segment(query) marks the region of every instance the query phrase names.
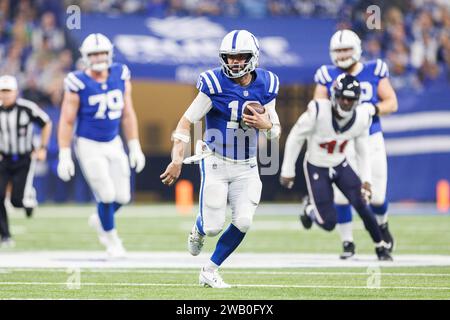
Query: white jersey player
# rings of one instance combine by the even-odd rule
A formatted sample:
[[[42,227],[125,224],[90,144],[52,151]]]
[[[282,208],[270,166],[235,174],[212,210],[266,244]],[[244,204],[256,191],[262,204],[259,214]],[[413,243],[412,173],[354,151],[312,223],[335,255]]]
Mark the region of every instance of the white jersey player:
[[[390,247],[391,252],[394,245],[394,240],[388,228],[387,217],[388,202],[386,198],[387,180],[387,160],[380,116],[384,116],[396,111],[398,107],[396,95],[389,81],[389,72],[387,64],[380,59],[364,62],[360,62],[362,52],[360,39],[353,31],[345,29],[337,31],[330,40],[330,55],[333,65],[322,65],[315,74],[314,79],[316,85],[313,99],[330,99],[332,85],[337,76],[344,72],[355,76],[361,84],[361,102],[368,102],[364,105],[371,111],[373,118],[369,133],[369,147],[371,151],[372,190],[373,194],[370,205],[372,210],[376,215],[378,223],[381,227],[383,239]],[[355,251],[352,232],[352,215],[351,208],[346,197],[335,186],[335,199],[338,216],[338,225],[337,229],[343,242],[343,252],[340,258],[345,259],[351,257]],[[347,158],[358,173],[359,168],[356,166],[353,146],[351,142],[346,151]]]
[[[205,141],[199,143],[198,154],[193,158],[200,161],[201,185],[199,200],[200,211],[188,239],[188,249],[192,255],[198,255],[203,245],[204,236],[217,236],[224,228],[227,201],[232,211],[232,223],[221,236],[210,260],[201,270],[199,278],[200,284],[218,288],[229,288],[218,273],[219,266],[239,245],[252,223],[254,213],[260,200],[262,185],[259,175],[256,157],[259,131],[263,131],[269,138],[279,138],[280,128],[278,117],[275,111],[275,102],[279,87],[278,77],[271,72],[257,67],[259,52],[259,44],[254,35],[245,30],[235,30],[225,35],[220,48],[220,59],[222,67],[207,71],[201,74],[197,86],[199,93],[181,119],[173,136],[174,142],[172,161],[161,176],[162,182],[171,186],[180,175],[184,152],[190,139],[190,125],[206,117]],[[266,111],[262,114],[254,112],[249,103],[256,103],[265,107]],[[246,106],[254,115],[243,114]]]
[[[314,100],[309,103],[307,111],[301,116],[291,131],[287,139],[280,180],[281,184],[291,189],[295,176],[295,165],[304,141],[309,140],[304,165],[304,171],[310,199],[312,203],[301,218],[302,223],[308,230],[314,221],[322,228],[328,231],[333,230],[337,222],[337,213],[333,203],[334,195],[332,185],[335,184],[359,214],[375,245],[376,254],[380,260],[391,260],[386,244],[382,239],[381,232],[374,215],[368,205],[371,192],[371,172],[368,145],[369,128],[372,122],[372,118],[369,108],[363,105],[357,106],[361,91],[359,83],[354,76],[342,74],[336,80],[333,90],[333,101],[322,99]],[[360,179],[346,160],[345,149],[350,141],[354,141],[360,175]]]
[[[125,250],[115,228],[114,215],[119,208],[130,201],[130,164],[138,173],[145,167],[145,157],[141,149],[138,137],[138,128],[136,116],[132,103],[131,94],[130,72],[126,65],[112,62],[113,47],[108,38],[100,33],[91,34],[84,40],[80,49],[86,69],[82,71],[70,72],[64,80],[65,92],[58,132],[59,154],[58,175],[63,180],[68,182],[74,174],[75,169],[71,153],[71,144],[75,126],[75,152],[84,176],[96,198],[98,214],[91,215],[88,223],[97,230],[100,242],[106,246],[107,252],[111,257],[120,257],[125,254]],[[119,134],[121,124],[128,143],[129,155],[129,162]]]

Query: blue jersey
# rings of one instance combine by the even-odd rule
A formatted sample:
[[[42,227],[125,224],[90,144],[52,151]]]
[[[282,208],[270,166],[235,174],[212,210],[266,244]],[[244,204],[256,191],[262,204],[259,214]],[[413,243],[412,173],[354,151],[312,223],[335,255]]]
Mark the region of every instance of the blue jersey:
[[[226,76],[220,68],[216,68],[202,73],[199,77],[197,84],[197,88],[212,100],[212,107],[206,115],[206,130],[205,141],[213,151],[227,158],[238,160],[243,160],[256,157],[257,151],[258,130],[248,127],[241,121],[244,108],[248,103],[254,102],[265,105],[276,98],[279,88],[279,78],[272,72],[257,68],[253,73],[253,81],[248,85],[244,87],[236,83],[231,79]]]
[[[66,90],[73,92],[78,94],[80,99],[79,108],[77,116],[76,136],[82,137],[93,140],[103,142],[111,141],[119,134],[121,118],[124,105],[124,100],[125,82],[130,79],[130,72],[127,66],[119,63],[113,63],[109,69],[109,75],[107,81],[103,83],[97,82],[83,71],[77,71],[69,73],[64,80]]]
[[[377,93],[378,84],[380,80],[386,77],[389,77],[389,71],[386,63],[379,59],[363,63],[362,70],[354,76],[360,81],[361,89],[361,102],[369,102],[376,104],[379,100]],[[326,86],[328,90],[328,95],[331,96],[331,91],[332,85],[337,76],[344,72],[343,70],[333,65],[323,65],[315,72],[314,81],[318,84]],[[370,134],[382,131],[380,120],[379,116],[374,116],[372,124],[370,128]]]

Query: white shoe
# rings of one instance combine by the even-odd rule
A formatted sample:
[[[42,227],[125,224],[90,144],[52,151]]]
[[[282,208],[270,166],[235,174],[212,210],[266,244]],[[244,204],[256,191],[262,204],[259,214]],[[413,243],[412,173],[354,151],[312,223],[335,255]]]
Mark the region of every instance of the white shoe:
[[[0,247],[3,248],[14,248],[15,246],[15,241],[10,238],[5,238],[7,239],[2,239],[0,243]]]
[[[107,249],[107,253],[110,259],[111,258],[125,258],[126,256],[126,251],[121,242],[120,244],[119,244],[112,246],[108,246]]]
[[[122,240],[118,237],[117,232],[114,228],[113,230],[106,232],[105,233],[105,234],[107,253],[110,258],[124,258],[126,255],[126,251],[122,243]]]
[[[95,213],[91,215],[88,220],[88,225],[96,231],[98,236],[99,242],[106,247],[108,245],[105,232],[101,224],[101,222],[99,218],[97,213]]]
[[[199,255],[201,251],[204,244],[204,235],[201,235],[198,231],[196,225],[194,225],[189,235],[188,240],[188,251],[194,256],[195,256]]]
[[[218,272],[218,270],[211,271],[207,270],[204,269],[206,268],[202,268],[199,277],[199,284],[204,286],[207,287],[224,289],[227,288],[231,288],[230,284],[225,283],[222,278]]]

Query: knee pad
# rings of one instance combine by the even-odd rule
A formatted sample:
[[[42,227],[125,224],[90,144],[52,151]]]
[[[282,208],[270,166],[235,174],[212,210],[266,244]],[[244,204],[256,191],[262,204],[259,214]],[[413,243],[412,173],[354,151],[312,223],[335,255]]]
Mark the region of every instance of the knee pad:
[[[371,199],[371,205],[375,207],[382,207],[386,205],[387,207],[387,202],[385,194],[380,194],[374,191]]]
[[[343,224],[341,223],[347,223],[352,221],[352,210],[350,205],[335,205],[335,207],[337,214],[337,223]]]
[[[225,210],[227,201],[227,189],[225,185],[216,183],[218,184],[209,184],[204,186],[203,191],[202,200],[204,205],[209,208],[215,210]]]
[[[247,197],[245,198],[239,197],[234,205],[233,213],[232,218],[232,223],[237,229],[243,233],[247,232],[251,226],[256,209],[261,197],[262,185],[260,179],[252,179],[248,182],[247,189]]]
[[[222,231],[225,220],[225,215],[227,200],[227,189],[225,185],[221,184],[209,184],[204,186],[202,198],[203,206],[201,213],[203,217],[203,232],[207,235],[211,237],[215,236]]]
[[[237,229],[239,229],[240,232],[245,233],[249,230],[252,224],[253,219],[250,217],[242,217],[235,219],[235,221],[233,223]]]
[[[213,237],[217,235],[221,232],[223,228],[211,228],[203,227],[203,230],[206,235],[210,237]]]
[[[99,184],[92,184],[92,190],[98,202],[108,203],[112,203],[115,202],[116,196],[116,194],[113,186],[111,185],[104,185],[103,187],[98,185]]]
[[[249,181],[247,190],[248,198],[252,204],[256,206],[259,204],[261,196],[262,188],[262,183],[260,179],[256,179],[252,179]]]
[[[316,203],[315,208],[315,218],[316,222],[319,226],[327,231],[329,231],[333,230],[336,224],[337,218],[337,216],[335,208],[332,203],[324,202],[326,203]]]
[[[128,193],[117,191],[116,193],[115,202],[120,203],[118,204],[124,205],[130,202],[131,198],[131,195],[129,191]]]

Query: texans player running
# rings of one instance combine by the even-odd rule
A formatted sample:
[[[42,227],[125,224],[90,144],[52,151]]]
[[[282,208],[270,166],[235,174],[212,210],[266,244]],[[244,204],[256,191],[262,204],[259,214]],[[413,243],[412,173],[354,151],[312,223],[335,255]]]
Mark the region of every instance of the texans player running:
[[[361,42],[358,36],[352,30],[340,30],[333,35],[330,41],[330,56],[334,65],[323,65],[317,71],[314,78],[316,85],[313,99],[330,99],[332,84],[336,77],[343,72],[353,75],[359,80],[361,87],[361,102],[368,102],[367,106],[373,116],[369,139],[370,161],[372,173],[372,197],[370,205],[372,210],[376,215],[377,221],[381,228],[383,239],[388,245],[391,253],[394,247],[394,240],[388,228],[387,214],[388,204],[386,199],[387,177],[387,159],[380,119],[380,117],[396,111],[398,107],[396,95],[389,81],[389,71],[386,63],[380,59],[363,63],[359,61],[362,53]],[[352,213],[351,208],[346,197],[334,185],[336,207],[338,214],[338,229],[343,245],[342,260],[352,257],[355,252],[352,229]],[[355,152],[351,142],[346,149],[347,157],[351,165],[358,172],[359,168],[355,167]]]
[[[65,181],[69,181],[74,174],[74,164],[71,154],[71,145],[74,127],[76,123],[75,153],[81,166],[83,174],[95,196],[97,203],[97,214],[92,215],[89,219],[89,224],[96,229],[101,243],[106,247],[108,255],[112,257],[121,257],[125,255],[125,250],[115,228],[114,215],[119,208],[130,201],[130,164],[138,173],[145,167],[145,157],[141,150],[138,135],[138,125],[131,97],[130,71],[126,65],[112,62],[113,47],[108,38],[100,33],[91,34],[84,40],[80,49],[83,61],[87,68],[82,71],[69,72],[64,81],[65,91],[58,133],[59,153],[58,176]],[[119,133],[121,124],[128,143],[129,153],[129,163]]]
[[[280,180],[281,184],[291,188],[295,177],[295,165],[304,141],[308,140],[307,151],[304,163],[304,170],[310,199],[312,204],[307,206],[306,214],[300,217],[305,228],[309,229],[313,221],[327,231],[333,230],[337,221],[337,214],[333,202],[333,183],[338,187],[358,213],[375,244],[375,250],[379,260],[392,260],[386,244],[382,239],[381,232],[374,215],[367,204],[371,194],[371,173],[368,144],[368,136],[372,118],[369,107],[362,105],[357,106],[361,91],[360,85],[357,79],[350,75],[342,74],[336,79],[332,94],[332,101],[323,99],[312,100],[309,104],[306,112],[302,114],[290,132],[286,142],[285,151]],[[347,161],[344,152],[349,141],[354,139],[357,161],[361,179],[356,174]]]
[[[272,72],[257,68],[259,53],[259,44],[254,35],[245,30],[234,30],[223,38],[219,52],[221,68],[206,71],[200,75],[197,85],[199,93],[180,120],[172,136],[174,143],[171,162],[161,177],[163,183],[170,186],[175,182],[180,175],[183,161],[183,156],[190,140],[190,125],[206,117],[206,130],[203,141],[197,144],[197,154],[193,158],[200,161],[201,187],[199,198],[199,213],[188,239],[188,251],[195,256],[201,252],[205,236],[217,236],[224,229],[227,201],[232,211],[232,221],[228,228],[223,232],[209,261],[200,271],[199,284],[216,288],[226,288],[230,287],[220,276],[218,269],[224,261],[239,245],[252,224],[253,216],[260,200],[262,185],[259,175],[256,157],[257,151],[258,132],[263,131],[269,139],[278,138],[281,130],[278,117],[275,110],[275,104],[279,86],[278,77]],[[247,104],[257,103],[265,107],[266,113],[260,114]],[[254,115],[247,115],[242,112],[247,107]]]

